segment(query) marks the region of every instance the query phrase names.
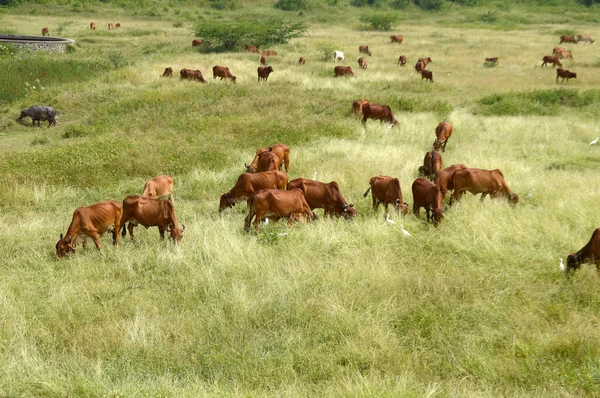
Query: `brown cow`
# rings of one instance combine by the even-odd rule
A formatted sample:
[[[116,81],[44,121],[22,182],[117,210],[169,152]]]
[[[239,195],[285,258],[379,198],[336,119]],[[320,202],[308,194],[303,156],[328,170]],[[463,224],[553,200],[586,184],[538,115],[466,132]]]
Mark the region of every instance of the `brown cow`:
[[[544,56],[542,60],[543,61],[541,66],[543,67],[547,65],[548,64],[552,64],[555,68],[557,65],[561,67],[563,66],[561,62],[560,61],[558,56]]]
[[[424,158],[423,165],[419,169],[420,174],[433,181],[437,178],[437,174],[442,168],[443,163],[442,158],[438,151],[433,150],[428,152],[427,152]]]
[[[508,197],[508,201],[514,205],[518,203],[519,199],[518,195],[510,190],[504,178],[503,174],[499,169],[491,170],[487,170],[472,168],[464,168],[456,171],[453,176],[454,191],[450,200],[450,206],[456,200],[460,199],[464,191],[468,191],[475,195],[482,192],[481,200],[483,200],[488,193],[493,198],[504,196]]]
[[[64,238],[60,233],[60,238],[56,245],[56,253],[59,260],[69,253],[74,251],[78,242],[82,242],[83,249],[86,250],[87,237],[91,237],[100,253],[103,254],[101,248],[99,237],[108,231],[112,231],[113,235],[113,244],[118,246],[119,237],[118,233],[119,231],[122,209],[121,204],[115,201],[109,200],[86,207],[78,207],[73,214],[72,220]]]
[[[486,57],[484,63],[485,64],[492,65],[496,65],[498,62],[499,58],[497,57]]]
[[[424,78],[426,82],[428,79],[432,84],[433,82],[433,75],[432,71],[428,71],[424,69],[420,72],[423,80]]]
[[[133,241],[134,237],[133,231],[135,226],[140,224],[147,228],[151,226],[157,226],[162,240],[163,240],[165,231],[169,232],[171,237],[176,245],[180,244],[185,228],[184,224],[180,230],[174,209],[174,205],[171,201],[139,196],[127,196],[123,202],[123,211],[120,223],[122,230],[122,238],[126,236],[128,230]],[[130,219],[129,225],[125,226]]]
[[[407,61],[407,60],[406,56],[402,55],[401,55],[398,60],[398,65],[402,66],[403,68],[406,65]]]
[[[95,22],[90,22],[90,30],[94,30],[96,29],[96,25]]]
[[[258,47],[256,46],[250,45],[246,45],[246,48],[248,52],[254,53],[258,53]]]
[[[244,226],[244,231],[249,231],[253,218],[253,222],[256,232],[258,232],[259,223],[268,217],[276,221],[282,218],[288,218],[288,226],[297,220],[302,221],[311,221],[317,218],[314,212],[312,212],[301,190],[297,189],[288,190],[270,189],[265,189],[255,193],[247,200],[248,214],[245,219]]]
[[[364,105],[369,103],[367,98],[364,99],[359,99],[354,101],[352,105],[352,112],[357,115],[361,112]]]
[[[448,140],[451,136],[453,131],[452,125],[448,122],[444,121],[445,122],[440,122],[436,128],[435,132],[436,136],[436,140],[434,141],[433,146],[434,150],[438,150],[441,148],[444,153]]]
[[[359,68],[363,69],[367,69],[367,62],[365,58],[362,57],[358,59],[358,62]]]
[[[574,36],[568,35],[562,35],[561,37],[560,35],[560,40],[559,44],[566,43],[577,43],[577,42]]]
[[[327,184],[322,182],[302,178],[298,178],[289,182],[286,188],[289,190],[297,188],[302,191],[311,210],[318,208],[323,208],[325,217],[332,217],[333,215],[347,219],[357,216],[357,213],[352,204],[348,204],[341,193],[337,182],[333,181]]]
[[[350,66],[343,66],[337,65],[339,66],[335,66],[334,69],[335,77],[347,75],[351,76],[355,76]]]
[[[426,210],[427,220],[433,219],[434,225],[437,225],[443,218],[442,198],[439,187],[434,184],[425,178],[418,178],[412,183],[413,202],[414,200],[413,209],[413,214],[418,217],[422,206]]]
[[[455,164],[444,169],[438,172],[435,183],[439,188],[442,196],[442,200],[444,200],[447,192],[454,189],[453,180],[454,173],[458,170],[466,168],[465,164]]]
[[[591,239],[582,249],[575,253],[569,254],[567,258],[567,265],[566,272],[578,269],[582,263],[586,262],[590,262],[595,264],[599,273],[600,271],[600,228],[597,228],[593,233]]]
[[[236,76],[233,75],[230,71],[228,67],[218,66],[220,65],[215,65],[213,68],[213,79],[215,79],[219,76],[222,81],[224,79],[233,81],[234,83],[236,80]]]
[[[245,165],[246,169],[251,168],[251,170],[255,170],[258,168],[259,154],[266,152],[271,152],[275,154],[279,158],[281,162],[278,169],[281,169],[281,164],[284,164],[286,172],[289,172],[289,161],[290,151],[288,146],[284,144],[276,144],[268,148],[258,148],[254,158],[250,165]]]
[[[42,36],[49,36],[49,29],[46,27],[45,26],[42,30]]]
[[[142,195],[141,196],[160,199],[166,198],[174,203],[174,198],[173,181],[171,177],[166,175],[162,175],[153,178],[147,181],[144,186]]]
[[[391,38],[391,43],[395,43],[402,44],[403,40],[403,36],[401,35],[392,35]]]
[[[404,216],[408,213],[408,204],[404,202],[400,185],[398,178],[380,175],[371,178],[369,182],[370,187],[365,192],[363,195],[365,199],[371,190],[373,211],[377,212],[379,205],[383,204],[387,213],[389,203],[393,204],[398,214],[401,209]]]
[[[425,58],[420,58],[419,57],[418,62],[421,62],[423,65],[423,69],[425,69],[425,68],[428,64],[432,62],[431,58],[429,57]]]
[[[200,70],[182,69],[180,71],[180,80],[185,79],[196,80],[202,83],[206,83],[206,81],[203,76]]]
[[[306,61],[305,58],[301,57],[300,56],[299,63],[298,61],[299,65],[305,65]]]
[[[109,30],[114,29],[115,29],[115,25],[112,23],[108,23],[108,28]]]
[[[560,55],[565,49],[561,47],[554,47],[553,50],[552,56],[553,54],[553,56]]]
[[[560,59],[568,58],[572,60],[573,60],[573,56],[571,51],[569,50],[563,49],[558,55]]]
[[[278,52],[273,50],[264,50],[263,52],[262,50],[262,55],[265,56],[277,56],[278,54]]]
[[[192,42],[192,47],[202,46],[200,45],[204,44],[204,40],[200,39],[193,39]]]
[[[394,117],[390,107],[387,105],[381,105],[377,104],[367,103],[362,106],[363,117],[362,122],[366,126],[366,120],[370,118],[375,120],[386,121],[390,123],[392,127],[399,123]]]
[[[578,43],[583,41],[584,42],[594,43],[596,41],[594,40],[593,40],[589,34],[578,34],[576,39]]]
[[[265,65],[267,64],[267,61],[265,56],[261,56],[260,59],[260,64]]]
[[[368,54],[368,56],[372,56],[372,54],[369,49],[368,46],[359,46],[359,52],[362,53]]]
[[[254,193],[263,189],[276,189],[285,190],[287,185],[288,179],[286,174],[280,171],[266,171],[268,172],[252,173],[243,173],[239,176],[237,181],[233,188],[228,192],[222,195],[220,199],[219,212],[231,207],[235,206],[235,203],[246,200]]]
[[[172,77],[173,71],[172,67],[167,67],[166,69],[165,67],[164,74],[163,72],[162,77]]]
[[[253,173],[268,171],[273,170],[281,171],[281,165],[282,161],[280,157],[276,155],[273,151],[265,151],[256,154],[256,163],[252,162],[249,166],[245,164],[246,172]]]
[[[115,26],[115,28],[120,28],[121,26],[121,24],[120,23],[116,23]]]
[[[558,83],[558,80],[560,76],[562,79],[561,84],[564,83],[564,80],[567,79],[567,84],[570,78],[577,78],[576,73],[561,68],[557,68],[557,72],[556,83]]]
[[[265,66],[267,67],[262,66],[260,68],[259,66],[257,70],[258,76],[258,82],[260,82],[262,78],[262,80],[267,81],[270,74],[271,72],[272,74],[273,70],[272,66]]]

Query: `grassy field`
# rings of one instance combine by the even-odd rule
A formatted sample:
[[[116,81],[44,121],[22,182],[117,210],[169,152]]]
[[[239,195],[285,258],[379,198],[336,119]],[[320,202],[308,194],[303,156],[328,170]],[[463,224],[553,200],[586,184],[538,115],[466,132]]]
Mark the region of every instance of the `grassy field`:
[[[596,45],[569,45],[575,59],[564,63],[578,78],[560,86],[552,68],[540,68],[542,56],[549,55],[563,32],[589,33],[598,39],[597,11],[568,10],[561,15],[507,10],[496,27],[468,19],[484,11],[427,15],[410,11],[416,20],[402,20],[393,32],[365,31],[358,22],[358,11],[348,11],[347,21],[329,22],[344,11],[310,15],[307,36],[273,47],[281,55],[268,59],[275,70],[267,83],[256,83],[259,56],[243,52],[203,53],[191,49],[195,17],[218,18],[221,12],[188,8],[129,12],[107,6],[96,13],[86,5],[80,10],[53,8],[45,16],[22,9],[0,15],[0,25],[6,32],[37,35],[44,25],[78,41],[73,52],[57,55],[0,52],[0,246],[4,252],[0,275],[0,396],[596,396],[600,390],[600,281],[594,266],[586,265],[569,280],[559,270],[559,259],[583,247],[600,223],[600,147],[588,143],[600,134],[600,60]],[[218,197],[230,189],[257,147],[281,142],[291,146],[290,179],[302,177],[338,182],[344,195],[360,212],[355,221],[327,220],[287,228],[285,223],[262,225],[259,234],[242,232],[245,204],[218,214]],[[383,212],[372,214],[370,197],[362,198],[370,177],[379,174],[399,177],[406,201],[412,206],[411,185],[434,138],[434,127],[445,118],[455,129],[443,157],[444,163],[501,170],[521,201],[514,209],[505,202],[466,196],[448,211],[438,229],[411,214],[386,224]],[[104,258],[94,248],[58,262],[53,249],[60,233],[65,233],[76,207],[141,193],[145,180],[161,173],[174,177],[177,216],[187,226],[181,248],[160,241],[156,229],[138,228],[135,244],[128,238],[116,249],[103,237]],[[390,105],[401,125],[395,129],[370,121],[365,128],[351,113],[351,102],[359,97]],[[56,128],[36,128],[16,122],[19,111],[33,104],[53,105],[60,112]],[[333,60],[322,58],[327,47],[343,51],[357,78],[333,78]],[[208,85],[159,77],[166,67],[201,69]],[[413,70],[417,58],[431,56],[435,84],[425,83]],[[211,67],[216,64],[228,66],[237,77],[237,85],[212,79]],[[356,65],[360,44],[368,44],[373,54],[365,72]],[[483,68],[484,57],[499,56],[498,67]],[[404,34],[403,45],[389,44],[390,33]],[[395,65],[400,53],[409,57],[406,69]],[[105,23],[118,21],[123,28],[108,32]],[[506,15],[519,15],[521,19],[509,25]],[[92,19],[100,26],[95,32],[86,28]],[[307,58],[306,66],[297,66],[299,56]],[[412,234],[404,239],[400,225]]]

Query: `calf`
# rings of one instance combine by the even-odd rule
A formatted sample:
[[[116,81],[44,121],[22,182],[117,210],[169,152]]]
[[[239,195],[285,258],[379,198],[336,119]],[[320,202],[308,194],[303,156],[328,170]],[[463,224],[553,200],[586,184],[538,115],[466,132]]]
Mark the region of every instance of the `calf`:
[[[427,152],[424,158],[423,165],[419,169],[420,174],[433,181],[437,178],[437,173],[441,170],[443,163],[442,158],[438,151],[433,150],[428,152]]]
[[[56,121],[55,118],[57,113],[55,109],[49,106],[44,106],[34,105],[26,109],[21,111],[20,117],[17,119],[20,120],[26,117],[30,117],[32,120],[32,125],[35,126],[35,121],[41,128],[40,121],[48,121],[49,125],[48,126],[49,128],[52,124],[56,125]]]
[[[347,203],[341,193],[337,182],[333,181],[327,184],[317,181],[302,178],[298,178],[289,182],[286,188],[289,190],[297,188],[302,191],[311,210],[318,208],[324,208],[324,217],[331,216],[344,217],[346,220],[356,216],[357,213],[352,204]]]
[[[542,60],[542,67],[546,66],[548,64],[552,64],[554,68],[557,65],[561,67],[562,67],[562,63],[560,61],[558,56],[544,56]]]
[[[174,209],[174,205],[171,201],[139,196],[127,196],[123,202],[123,210],[120,222],[122,229],[122,236],[125,237],[128,231],[133,241],[134,237],[133,231],[135,226],[140,224],[147,228],[151,226],[157,226],[162,240],[163,240],[165,231],[169,232],[171,237],[176,245],[180,244],[185,228],[184,224],[180,230]],[[125,226],[130,219],[129,225]]]
[[[391,108],[387,105],[383,105],[367,103],[362,106],[363,117],[362,121],[363,125],[366,125],[366,121],[370,118],[375,120],[386,121],[391,124],[392,127],[398,124],[398,122],[393,115]]]
[[[368,46],[359,46],[359,52],[362,53],[368,54],[368,56],[372,56],[372,54],[369,49]]]
[[[228,67],[218,66],[220,65],[215,65],[213,68],[213,79],[215,79],[218,77],[222,80],[224,79],[233,81],[234,83],[236,80],[236,76],[233,75],[230,71]]]
[[[172,67],[167,67],[166,69],[165,67],[164,74],[163,72],[162,77],[172,77],[173,71]]]
[[[437,176],[435,180],[435,184],[439,187],[442,196],[442,200],[444,200],[447,192],[454,189],[453,180],[454,173],[458,170],[466,168],[465,164],[455,164],[444,169],[438,172]]]
[[[87,244],[87,237],[91,237],[100,253],[102,253],[99,237],[108,231],[112,231],[113,235],[113,244],[118,246],[119,237],[118,233],[120,225],[122,210],[121,204],[115,201],[109,200],[86,207],[78,207],[73,214],[72,220],[64,238],[60,233],[60,238],[56,245],[56,253],[59,260],[69,253],[75,250],[77,243],[81,242],[85,252]]]
[[[586,42],[593,43],[596,41],[594,40],[593,40],[589,34],[578,34],[576,39],[578,43],[581,42]]]
[[[298,61],[299,65],[305,65],[306,61],[305,58],[301,57],[300,56],[299,63]]]
[[[339,65],[334,68],[335,77],[348,75],[349,76],[355,76],[350,66],[339,66]]]
[[[456,171],[453,176],[454,191],[451,197],[450,206],[456,200],[460,199],[464,191],[468,191],[475,195],[482,192],[481,200],[483,200],[488,193],[493,198],[504,196],[508,198],[509,203],[516,205],[519,200],[518,194],[512,192],[508,186],[501,171],[497,169],[493,170],[487,170],[472,168],[464,168]]]
[[[401,209],[404,216],[408,213],[408,204],[404,202],[400,185],[398,178],[380,175],[371,178],[369,182],[370,187],[365,191],[364,195],[365,199],[371,190],[373,211],[377,212],[379,205],[383,204],[387,213],[389,203],[392,203],[399,215]]]
[[[448,122],[444,121],[438,124],[435,131],[436,136],[436,140],[434,141],[433,146],[434,150],[438,150],[441,148],[444,153],[448,140],[451,136],[453,131],[452,125]]]
[[[267,64],[267,61],[265,56],[261,56],[260,59],[260,64],[265,65]]]
[[[279,169],[281,168],[281,164],[284,164],[286,172],[289,172],[289,161],[290,151],[288,146],[284,144],[276,144],[272,146],[267,148],[258,148],[254,158],[250,165],[244,165],[248,169],[250,166],[252,170],[257,170],[258,166],[259,155],[264,152],[271,152],[275,154],[281,161]]]
[[[434,184],[425,178],[418,178],[412,183],[413,202],[414,200],[413,209],[413,214],[418,217],[420,212],[420,208],[423,207],[426,212],[428,223],[432,218],[435,226],[443,219],[442,198],[439,187]]]
[[[590,240],[582,249],[575,253],[569,254],[567,258],[567,266],[566,271],[577,270],[583,262],[590,262],[595,264],[599,273],[600,273],[600,228],[597,228],[593,233]]]
[[[171,177],[166,175],[162,175],[153,178],[147,181],[144,186],[143,191],[141,196],[146,197],[153,198],[162,199],[166,198],[174,203],[174,198],[173,181]]]
[[[561,37],[560,35],[560,40],[559,44],[566,43],[577,43],[577,42],[574,36],[568,35],[562,35]]]
[[[336,61],[340,62],[344,61],[344,53],[340,51],[334,51],[334,55],[333,56],[334,62]]]
[[[281,218],[288,218],[288,225],[291,225],[295,220],[306,221],[316,220],[316,216],[311,210],[301,190],[297,189],[288,190],[270,189],[257,191],[247,200],[248,214],[245,219],[244,226],[244,231],[249,231],[251,222],[254,226],[257,233],[259,224],[267,217],[277,221]]]
[[[273,50],[264,50],[263,52],[262,50],[262,55],[265,56],[277,56],[278,54],[278,52]]]
[[[402,44],[403,40],[403,36],[401,35],[392,35],[391,38],[391,43],[395,43]]]
[[[367,98],[363,99],[359,99],[354,101],[352,105],[352,110],[353,114],[357,115],[361,112],[364,105],[369,103]]]
[[[45,26],[42,30],[42,36],[49,36],[49,29],[46,27]]]
[[[96,25],[95,22],[90,22],[90,30],[94,30],[96,29]]]
[[[358,59],[358,62],[359,68],[363,69],[367,69],[367,63],[366,59],[361,57],[361,58]]]
[[[268,171],[273,170],[280,170],[282,161],[273,151],[267,151],[261,152],[256,154],[256,162],[253,161],[249,166],[245,164],[246,172],[252,173]]]
[[[556,83],[558,83],[559,76],[561,78],[562,78],[561,84],[563,83],[566,78],[567,80],[567,84],[570,78],[577,78],[576,73],[561,68],[557,68],[557,72]]]
[[[280,171],[266,171],[268,172],[252,173],[243,173],[239,176],[237,181],[233,188],[228,192],[222,195],[220,199],[219,212],[232,207],[238,202],[246,200],[254,193],[264,189],[276,189],[285,190],[287,185],[288,179],[286,174]]]
[[[259,66],[257,70],[258,76],[258,82],[260,82],[262,80],[267,81],[270,74],[271,72],[272,74],[273,70],[272,66],[265,66],[267,67],[262,66],[260,68]]]
[[[192,42],[192,47],[196,47],[201,45],[205,42],[203,40],[199,39],[193,39]]]
[[[406,56],[402,55],[401,55],[398,60],[398,65],[402,66],[400,67],[405,67],[407,60]]]
[[[433,82],[433,75],[432,71],[428,71],[424,69],[420,72],[423,80],[424,78],[426,82],[428,79],[432,84]]]
[[[250,45],[246,45],[246,48],[248,52],[254,53],[258,53],[258,49],[257,46]]]

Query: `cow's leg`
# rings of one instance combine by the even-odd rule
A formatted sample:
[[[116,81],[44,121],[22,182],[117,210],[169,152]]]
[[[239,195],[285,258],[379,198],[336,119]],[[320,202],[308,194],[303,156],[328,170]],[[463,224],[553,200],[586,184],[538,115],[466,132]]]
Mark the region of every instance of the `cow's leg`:
[[[258,234],[259,224],[262,220],[262,217],[259,217],[257,214],[256,216],[253,223],[255,230]]]
[[[83,252],[86,253],[87,247],[87,237],[84,237],[82,241],[82,244]]]
[[[102,252],[101,245],[99,237],[97,230],[95,231],[90,231],[89,235],[93,240],[97,248],[100,252],[101,255],[104,256],[104,253]],[[85,244],[85,240],[84,238],[84,242]]]
[[[442,152],[445,152],[445,150],[447,143],[447,138],[444,142],[442,150]]]
[[[426,214],[427,220],[428,223],[432,217],[430,216],[430,212],[429,208],[425,207]]]
[[[481,199],[479,200],[483,201],[485,197],[488,193],[487,192],[483,192],[481,196]]]
[[[158,226],[159,231],[161,238],[161,240],[164,240],[165,230],[166,229],[162,226]]]
[[[420,210],[420,206],[415,203],[413,205],[413,214],[417,217],[419,217]]]
[[[132,222],[129,222],[128,226],[127,224],[127,229],[133,241],[135,239],[133,231],[134,231],[134,226]],[[123,229],[125,226],[124,224]]]
[[[379,203],[375,196],[374,196],[372,192],[372,207],[374,212],[376,212],[378,211]]]

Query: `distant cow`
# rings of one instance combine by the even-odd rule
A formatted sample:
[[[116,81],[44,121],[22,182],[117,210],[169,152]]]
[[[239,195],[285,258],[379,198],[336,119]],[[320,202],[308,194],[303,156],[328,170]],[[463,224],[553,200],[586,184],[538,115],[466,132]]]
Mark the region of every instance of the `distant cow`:
[[[403,36],[401,35],[392,35],[391,38],[391,43],[395,43],[402,44],[403,40]]]
[[[236,80],[236,76],[233,75],[230,71],[228,67],[225,67],[217,65],[213,67],[213,79],[215,79],[218,77],[222,80],[224,79],[233,81],[234,83]]]
[[[45,26],[42,30],[42,35],[45,36],[49,36],[49,29],[46,27]]]
[[[53,107],[45,106],[34,105],[26,109],[21,111],[20,117],[17,119],[20,120],[26,117],[30,117],[32,120],[32,125],[35,126],[36,120],[39,127],[41,121],[48,121],[49,125],[48,126],[49,128],[52,124],[56,125],[56,121],[55,119],[56,115],[56,111]]]
[[[267,60],[265,56],[261,56],[260,59],[260,64],[265,65],[267,64]]]
[[[318,208],[324,208],[324,217],[331,216],[343,217],[347,219],[357,216],[357,213],[352,204],[348,204],[341,193],[337,182],[333,181],[327,184],[322,182],[301,178],[289,182],[287,188],[289,190],[297,188],[302,191],[311,210]]]
[[[367,103],[362,106],[363,117],[362,122],[365,126],[367,119],[371,119],[383,121],[390,123],[392,127],[398,123],[393,114],[390,107],[387,105],[381,105],[377,104]]]
[[[247,172],[252,173],[268,171],[273,170],[281,170],[281,166],[282,160],[274,152],[270,151],[267,151],[256,154],[256,163],[253,162],[249,165],[245,165]]]
[[[369,54],[367,55],[372,56],[372,54],[369,49],[368,46],[359,46],[359,52],[362,53]]]
[[[442,198],[439,187],[434,184],[425,178],[418,178],[412,183],[413,202],[414,200],[413,209],[413,214],[418,217],[420,212],[420,208],[423,207],[426,212],[428,223],[432,218],[435,226],[443,219]]]
[[[144,186],[143,191],[141,196],[153,198],[161,199],[165,198],[174,202],[174,198],[173,181],[171,177],[166,175],[162,175],[153,178],[147,181]]]
[[[273,50],[264,50],[263,52],[262,50],[262,55],[265,56],[277,56],[278,54],[278,52]]]
[[[277,222],[280,218],[288,218],[288,225],[291,225],[295,220],[304,221],[316,220],[316,216],[311,210],[301,190],[297,189],[288,190],[266,189],[255,193],[247,200],[248,212],[244,224],[244,230],[248,232],[252,223],[257,231],[260,223],[267,217]]]
[[[363,69],[367,69],[367,62],[365,58],[362,57],[358,59],[358,62],[359,68]]]
[[[578,34],[577,37],[577,42],[586,42],[593,43],[596,41],[594,40],[593,40],[589,34]]]
[[[290,151],[288,146],[284,144],[276,144],[268,148],[258,148],[254,158],[250,165],[245,165],[249,173],[250,172],[254,172],[259,168],[258,164],[259,160],[259,155],[265,152],[271,152],[279,158],[280,162],[279,167],[276,169],[281,169],[281,165],[282,163],[285,167],[286,172],[289,172],[289,167]]]
[[[185,228],[183,224],[181,230],[174,210],[174,205],[171,201],[139,196],[129,196],[124,199],[122,216],[120,222],[122,229],[122,236],[125,237],[128,229],[131,239],[134,239],[133,231],[135,226],[140,224],[147,228],[153,226],[157,226],[162,240],[165,232],[170,232],[170,236],[176,245],[180,244]],[[127,222],[130,224],[126,226]]]
[[[180,80],[183,79],[195,80],[203,83],[207,83],[203,76],[200,70],[182,69],[180,71]]]
[[[305,58],[301,57],[300,56],[299,63],[298,61],[299,65],[305,65],[306,61]]]
[[[120,28],[121,26],[121,24],[120,23],[116,23],[115,26],[115,28]]]
[[[560,61],[558,56],[544,56],[542,60],[542,67],[546,66],[548,64],[552,64],[554,68],[555,67],[558,65],[560,67],[562,67],[562,63]]]
[[[333,57],[334,61],[340,62],[344,61],[344,53],[340,51],[334,51],[334,53]]]
[[[466,168],[465,164],[455,164],[444,169],[438,172],[436,177],[435,184],[439,187],[442,196],[442,200],[444,200],[446,195],[448,191],[454,189],[453,180],[454,173],[458,170]]]
[[[571,51],[569,50],[563,49],[558,55],[560,59],[567,58],[573,60],[573,56]]]
[[[562,35],[561,37],[560,35],[560,40],[559,44],[566,43],[577,43],[577,41],[574,36],[568,35]]]
[[[162,77],[172,77],[173,71],[172,67],[167,67],[166,69],[165,67],[164,74],[163,72]]]
[[[464,192],[468,191],[475,195],[482,192],[481,201],[489,194],[493,198],[507,196],[509,203],[514,205],[518,203],[519,199],[518,195],[512,192],[508,186],[501,171],[497,169],[493,170],[487,170],[472,168],[464,168],[456,171],[453,176],[454,191],[451,198],[450,205],[461,197]]]
[[[401,55],[398,60],[398,65],[405,67],[407,60],[406,56],[402,55]]]
[[[556,82],[558,83],[559,76],[561,78],[562,78],[561,84],[563,83],[566,78],[568,84],[569,79],[573,78],[577,78],[577,77],[576,73],[561,68],[557,68],[557,73]]]
[[[359,99],[354,101],[352,105],[352,110],[353,114],[358,114],[362,111],[362,107],[366,104],[369,103],[367,98],[364,99]]]
[[[348,75],[351,76],[355,76],[350,66],[341,66],[339,65],[334,68],[335,77]]]
[[[192,42],[192,47],[196,47],[201,45],[204,44],[204,40],[198,39],[193,39]]]
[[[114,29],[115,29],[115,25],[112,23],[108,23],[108,28],[109,30]]]
[[[257,46],[250,45],[246,45],[246,47],[247,51],[253,53],[257,53],[259,52]]]
[[[95,30],[96,28],[96,23],[94,22],[90,22],[90,30]]]
[[[442,152],[445,152],[446,145],[448,140],[451,136],[453,131],[452,125],[448,122],[444,121],[445,122],[440,122],[436,128],[435,132],[436,136],[436,139],[433,144],[433,148],[436,150],[442,149]]]
[[[404,202],[400,185],[398,178],[380,175],[371,178],[369,181],[370,186],[363,195],[366,198],[370,190],[371,191],[372,197],[372,203],[373,211],[377,212],[379,205],[383,204],[387,213],[389,203],[392,204],[398,213],[402,210],[402,214],[405,215],[408,213],[408,204]]]
[[[565,49],[561,47],[554,47],[553,49],[553,53],[552,55],[556,56],[561,54]]]
[[[86,207],[78,207],[73,214],[71,223],[64,238],[60,233],[60,238],[56,245],[56,253],[59,260],[69,253],[75,250],[77,243],[81,242],[85,252],[87,237],[91,237],[100,253],[102,254],[99,237],[108,231],[112,231],[113,235],[113,244],[117,246],[119,239],[119,230],[122,211],[122,205],[115,201],[109,200]]]
[[[570,254],[567,258],[567,265],[566,272],[578,269],[582,263],[586,262],[590,262],[595,264],[597,268],[598,272],[600,272],[600,228],[596,228],[590,240],[582,249],[575,253]]]
[[[228,192],[222,195],[220,199],[219,210],[220,212],[226,209],[235,206],[236,203],[247,200],[251,195],[263,189],[276,189],[285,190],[287,185],[288,179],[286,174],[280,171],[266,171],[268,172],[252,173],[243,173],[239,176],[237,181],[233,188]]]
[[[267,67],[262,66],[260,67],[258,67],[257,71],[258,75],[258,79],[259,83],[261,80],[267,81],[270,74],[271,72],[272,74],[273,70],[272,66],[265,66]]]
[[[420,61],[415,64],[415,69],[419,74],[425,69],[425,65]]]
[[[421,62],[423,64],[424,68],[430,63],[432,62],[431,58],[429,57],[425,58],[420,58],[419,57],[418,62]]]
[[[486,59],[485,57],[484,65],[490,65],[488,66],[496,65],[498,62],[499,57],[487,57]]]
[[[433,150],[428,152],[427,152],[424,158],[423,165],[419,168],[419,172],[424,176],[429,179],[433,181],[437,178],[437,173],[442,169],[443,163],[442,158],[438,151]]]
[[[428,79],[432,84],[433,82],[433,75],[432,71],[428,71],[424,69],[420,72],[423,80],[424,78],[426,82]]]

